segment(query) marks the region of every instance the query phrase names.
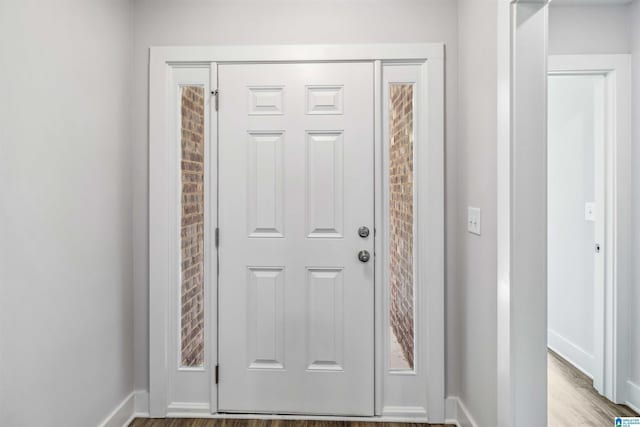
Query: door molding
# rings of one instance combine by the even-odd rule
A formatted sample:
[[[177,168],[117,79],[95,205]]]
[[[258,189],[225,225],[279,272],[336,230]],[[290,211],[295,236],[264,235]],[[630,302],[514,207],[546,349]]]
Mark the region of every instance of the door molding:
[[[424,155],[426,172],[421,176],[424,192],[419,205],[429,206],[420,219],[423,226],[418,238],[424,255],[416,263],[422,268],[418,275],[425,294],[422,319],[428,344],[425,349],[427,383],[426,420],[433,423],[443,423],[445,415],[445,390],[444,221],[444,45],[439,43],[398,44],[223,46],[185,47],[150,47],[149,126],[149,367],[150,382],[149,408],[151,417],[165,417],[177,408],[191,408],[190,414],[202,417],[217,411],[217,388],[213,382],[213,367],[217,362],[216,286],[217,264],[211,261],[205,280],[205,343],[209,353],[204,370],[184,373],[191,376],[206,375],[211,385],[207,399],[177,396],[172,389],[177,368],[169,354],[176,343],[171,334],[172,316],[177,283],[174,249],[176,239],[171,218],[178,214],[179,204],[174,206],[176,185],[171,180],[175,176],[178,160],[176,133],[172,133],[172,120],[177,120],[171,93],[175,88],[174,71],[183,68],[209,69],[209,90],[217,90],[216,64],[226,62],[274,62],[373,61],[375,71],[374,93],[375,107],[375,165],[376,190],[375,203],[376,229],[381,231],[383,209],[380,185],[382,181],[382,71],[385,64],[419,64],[423,83],[418,102],[424,107],[419,121],[423,124]],[[385,309],[381,265],[379,258],[375,268],[375,415],[382,416],[384,388],[382,379],[384,371],[383,314]],[[217,152],[211,148],[205,161],[208,166],[208,188],[216,187]],[[211,147],[217,147],[217,115],[214,108],[209,108],[209,136],[204,142]],[[211,220],[205,227],[211,236],[218,202],[211,200],[207,203],[205,215]],[[211,260],[218,254],[209,237],[204,239]],[[381,232],[375,238],[376,254],[382,254]],[[416,411],[416,416],[424,418],[425,412]]]
[[[631,56],[626,54],[613,55],[550,55],[548,61],[548,73],[554,76],[596,75],[605,77],[605,140],[600,152],[605,155],[600,167],[596,167],[596,179],[603,179],[604,183],[596,182],[596,188],[605,192],[604,206],[596,208],[599,212],[603,207],[604,221],[604,242],[603,246],[604,264],[604,287],[595,290],[594,323],[596,333],[593,376],[595,387],[609,399],[618,403],[625,403],[626,382],[628,378],[629,330],[631,267],[631,225],[630,221],[631,199]]]
[[[497,427],[534,427],[546,425],[547,413],[546,286],[541,286],[546,280],[546,104],[548,8],[544,3],[519,1],[500,0],[498,4],[497,97],[497,378]]]

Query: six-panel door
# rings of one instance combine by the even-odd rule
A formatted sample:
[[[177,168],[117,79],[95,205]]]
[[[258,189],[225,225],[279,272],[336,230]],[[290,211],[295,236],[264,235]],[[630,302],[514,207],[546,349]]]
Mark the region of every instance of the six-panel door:
[[[219,412],[336,414],[340,415],[374,415],[374,269],[373,265],[374,183],[373,159],[374,135],[373,64],[368,62],[350,63],[259,64],[220,64],[217,75],[220,92],[219,123],[219,225],[220,229],[219,270]],[[359,251],[369,251],[372,260],[363,263],[358,257]],[[357,230],[364,225],[373,232],[362,238]]]

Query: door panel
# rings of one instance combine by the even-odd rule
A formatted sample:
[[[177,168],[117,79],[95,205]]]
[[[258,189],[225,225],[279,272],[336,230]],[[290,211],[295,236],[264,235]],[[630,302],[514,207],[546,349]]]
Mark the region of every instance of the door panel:
[[[307,175],[306,182],[307,186],[306,191],[306,213],[308,237],[326,237],[339,238],[343,237],[342,231],[343,227],[344,209],[343,203],[344,199],[344,178],[342,132],[308,132],[306,139],[307,160],[306,169]]]
[[[373,148],[373,63],[309,63],[305,64],[228,64],[219,66],[220,109],[219,114],[219,211],[220,243],[219,312],[219,411],[354,415],[373,415],[374,369],[374,308],[373,258],[367,263],[358,260],[358,251],[366,250],[373,254],[373,233],[365,239],[357,235],[360,226],[374,227]]]
[[[253,132],[248,135],[248,180],[247,209],[249,217],[249,237],[283,237],[284,216],[283,189],[283,132]]]

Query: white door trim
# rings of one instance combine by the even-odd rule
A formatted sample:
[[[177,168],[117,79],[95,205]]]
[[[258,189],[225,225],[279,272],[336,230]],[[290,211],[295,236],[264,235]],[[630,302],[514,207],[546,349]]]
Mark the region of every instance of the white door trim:
[[[418,260],[427,260],[429,254],[436,253],[437,249],[430,247],[430,239],[427,219],[430,213],[429,186],[430,180],[428,175],[431,168],[428,157],[428,138],[425,132],[429,127],[428,116],[423,113],[424,92],[430,92],[434,87],[426,87],[429,78],[424,74],[420,64],[384,64],[382,74],[382,126],[383,130],[382,149],[382,182],[381,180],[383,211],[380,217],[384,222],[377,229],[380,236],[382,260],[380,267],[382,271],[380,277],[383,284],[390,283],[390,247],[384,242],[390,242],[390,217],[386,214],[390,198],[389,184],[390,150],[390,104],[389,93],[391,84],[410,84],[414,86],[413,107],[413,157],[416,165],[427,165],[426,175],[420,167],[414,168],[414,190],[413,195],[414,229],[414,294],[414,365],[413,369],[402,370],[392,369],[390,365],[390,286],[381,286],[383,304],[382,321],[384,326],[382,337],[383,344],[382,373],[384,396],[381,414],[394,416],[398,414],[427,414],[425,405],[428,385],[427,369],[429,342],[426,317],[428,308],[429,289],[423,285],[431,278],[420,276],[426,272]],[[416,218],[422,219],[419,223]]]
[[[631,271],[631,230],[630,217],[631,205],[631,55],[621,54],[617,55],[550,55],[548,65],[549,75],[599,75],[605,77],[605,115],[604,174],[597,174],[603,168],[596,168],[596,179],[603,179],[605,192],[604,221],[604,240],[602,244],[605,262],[604,273],[604,288],[596,289],[594,313],[595,339],[594,386],[609,399],[618,403],[625,403],[628,358],[629,310]],[[596,183],[596,188],[601,187],[600,183]]]
[[[218,341],[210,333],[205,339],[204,366],[196,368],[180,367],[179,360],[180,324],[178,318],[180,299],[179,293],[180,273],[180,216],[181,211],[179,182],[181,153],[180,140],[180,88],[184,86],[198,86],[204,88],[204,127],[205,155],[204,188],[212,188],[216,185],[215,150],[210,150],[212,137],[211,133],[216,117],[207,94],[211,89],[211,65],[207,64],[176,64],[163,70],[163,91],[150,93],[150,106],[158,106],[162,109],[155,111],[156,126],[150,126],[150,141],[156,141],[150,148],[149,168],[150,178],[150,223],[149,246],[150,276],[150,318],[163,323],[150,326],[150,344],[156,342],[156,347],[150,345],[150,373],[163,368],[163,375],[150,375],[150,389],[161,389],[165,391],[163,401],[170,402],[183,395],[185,390],[199,389],[201,395],[208,394],[211,373],[216,349],[210,344]],[[204,284],[211,283],[217,272],[215,258],[204,259]],[[205,213],[205,223],[216,223],[217,201],[206,199]],[[214,253],[211,228],[205,228],[204,233],[205,253]],[[204,299],[210,307],[216,305],[216,296],[211,287],[205,285]],[[204,327],[207,333],[217,329],[209,327],[215,318],[212,313],[205,311]],[[160,404],[150,398],[150,405]],[[160,355],[156,352],[161,348],[165,351]]]
[[[444,59],[444,45],[440,43],[408,43],[404,44],[387,43],[375,44],[284,45],[197,46],[193,47],[184,46],[150,47],[150,71],[169,64],[185,64],[217,62],[254,62],[343,61],[419,61]]]
[[[535,427],[547,424],[546,286],[540,286],[546,282],[546,104],[548,9],[544,0],[535,2],[500,0],[498,4],[497,137],[497,391],[497,426],[502,427]]]
[[[312,45],[173,47],[150,47],[149,186],[149,253],[150,291],[149,311],[150,383],[150,416],[164,417],[175,407],[208,407],[210,412],[216,412],[216,386],[211,387],[208,401],[171,401],[169,378],[176,369],[167,356],[171,342],[169,338],[170,308],[175,273],[170,271],[173,229],[170,220],[172,210],[178,210],[170,202],[175,197],[170,179],[175,173],[177,163],[174,136],[170,130],[172,74],[173,69],[208,67],[211,77],[209,83],[212,90],[216,88],[215,63],[224,62],[373,61],[376,65],[375,100],[381,101],[381,65],[388,63],[419,63],[424,83],[419,96],[425,110],[420,120],[425,122],[427,172],[423,178],[426,197],[420,204],[430,206],[423,218],[424,227],[419,239],[425,244],[423,253],[430,254],[417,263],[424,269],[418,275],[425,278],[426,307],[418,307],[423,311],[427,338],[427,417],[430,422],[441,423],[445,416],[444,357],[445,340],[444,307],[444,45],[437,43],[412,44]],[[382,395],[382,346],[379,342],[383,306],[381,302],[383,283],[376,273],[376,374],[376,415],[381,415]],[[215,284],[207,279],[204,292],[209,296],[208,330],[209,348],[216,340]],[[375,122],[376,158],[376,182],[381,176],[381,109],[377,105]],[[376,228],[380,230],[382,207],[379,187],[376,191]],[[211,150],[208,160],[210,177],[217,176],[215,150]],[[217,132],[212,126],[208,143],[212,147],[217,146]],[[208,367],[217,364],[216,354],[209,354]],[[216,263],[211,263],[209,278],[216,277]],[[210,124],[215,125],[215,111],[211,107]],[[376,238],[376,248],[381,248],[379,234]],[[215,255],[215,248],[211,247],[210,257]]]

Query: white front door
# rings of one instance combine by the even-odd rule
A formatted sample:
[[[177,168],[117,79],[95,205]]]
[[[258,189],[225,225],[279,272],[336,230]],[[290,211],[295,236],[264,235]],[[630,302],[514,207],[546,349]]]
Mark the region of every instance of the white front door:
[[[219,412],[374,415],[374,268],[373,264],[374,184],[374,71],[372,62],[348,63],[258,64],[225,64],[218,67],[219,107],[219,226],[220,230],[219,271]],[[371,258],[368,262],[359,257],[360,251],[367,251]],[[367,227],[371,234],[361,238],[359,228]]]

